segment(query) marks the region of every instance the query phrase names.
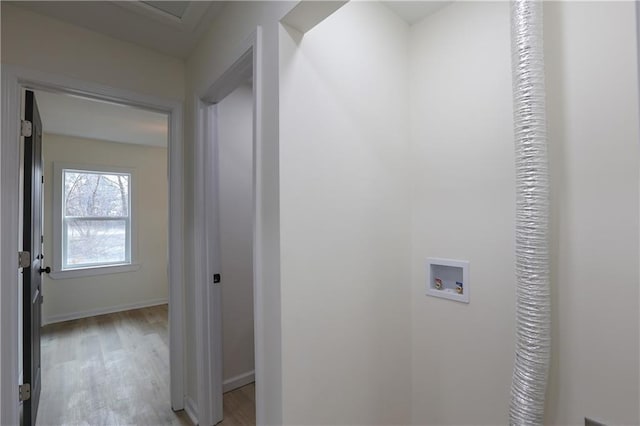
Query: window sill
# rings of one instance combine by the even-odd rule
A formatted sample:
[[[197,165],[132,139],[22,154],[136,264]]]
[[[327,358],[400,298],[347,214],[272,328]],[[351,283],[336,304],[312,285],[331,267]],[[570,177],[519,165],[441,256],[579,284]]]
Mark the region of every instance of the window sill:
[[[136,263],[131,264],[117,265],[83,268],[75,269],[71,270],[53,271],[49,274],[50,278],[55,280],[75,278],[121,273],[136,271],[140,269],[140,264]]]

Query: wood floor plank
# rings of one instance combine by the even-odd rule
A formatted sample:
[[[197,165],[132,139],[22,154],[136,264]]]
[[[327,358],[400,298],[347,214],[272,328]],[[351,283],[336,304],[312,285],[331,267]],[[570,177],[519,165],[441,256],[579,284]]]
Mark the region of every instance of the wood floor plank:
[[[166,304],[154,307],[146,308],[48,325],[42,328],[42,392],[36,426],[84,425],[96,426],[139,425],[163,425],[182,426],[193,425],[184,411],[173,412],[170,405],[168,331],[167,322],[168,310]],[[255,426],[255,388],[254,383],[224,394],[224,420],[219,426]]]
[[[41,399],[37,422],[39,426],[80,425],[172,425],[180,426],[192,424],[184,412],[173,412],[170,405],[169,386],[169,367],[166,306],[159,306],[48,325],[42,329],[42,359],[43,375]]]
[[[235,390],[224,394],[223,399],[224,420],[217,426],[253,426],[256,424],[255,415],[255,383],[251,383]]]

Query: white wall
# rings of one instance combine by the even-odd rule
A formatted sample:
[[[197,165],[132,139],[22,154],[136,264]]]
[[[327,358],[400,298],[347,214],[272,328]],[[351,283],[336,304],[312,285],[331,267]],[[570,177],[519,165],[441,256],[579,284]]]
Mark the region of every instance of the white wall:
[[[139,93],[179,100],[184,98],[184,65],[182,61],[127,42],[122,41],[75,26],[2,2],[1,59],[2,64],[10,64],[102,84],[117,88],[132,90]]]
[[[455,3],[412,27],[411,40],[413,231],[413,390],[412,411],[414,424],[506,424],[513,357],[514,309],[514,180],[509,41],[509,5],[505,3]],[[583,424],[585,415],[609,424],[639,424],[638,285],[638,99],[634,5],[630,2],[546,2],[545,7],[545,45],[553,205],[552,277],[553,281],[553,347],[545,424]],[[471,302],[468,306],[425,297],[423,263],[426,256],[454,257],[471,260]]]
[[[293,30],[281,30],[281,76],[280,201],[283,350],[283,392],[284,424],[382,424],[408,424],[410,420],[410,350],[409,235],[410,216],[407,161],[409,134],[408,83],[408,25],[381,4],[369,2],[351,2],[300,38]]]
[[[413,306],[412,363],[412,415],[414,424],[507,424],[513,361],[515,306],[514,268],[515,180],[510,62],[510,39],[509,2],[456,2],[411,27],[410,53],[412,228],[412,302]],[[443,257],[470,261],[470,304],[466,304],[425,296],[425,257]]]
[[[168,251],[168,216],[167,149],[86,139],[50,134],[43,134],[43,148],[45,187],[44,212],[45,226],[44,230],[45,240],[44,251],[51,264],[54,252],[53,235],[53,168],[55,161],[76,164],[133,168],[135,175],[134,186],[132,190],[132,209],[137,225],[136,231],[138,240],[137,259],[140,269],[130,272],[64,279],[53,279],[43,274],[43,323],[47,323],[151,304],[166,303],[168,295],[167,259]]]
[[[357,282],[375,267],[361,263],[363,257],[375,265],[376,241],[388,228],[365,228],[383,215],[387,202],[411,211],[411,302],[412,308],[411,359],[411,420],[413,424],[506,424],[513,362],[515,311],[514,232],[515,194],[511,84],[509,3],[456,2],[410,28],[408,89],[397,76],[374,81],[393,61],[385,48],[398,34],[370,15],[376,6],[368,3],[349,4],[302,38],[290,30],[281,30],[281,208],[284,423],[369,423],[392,420],[369,419],[378,386],[358,376],[377,361],[359,315],[376,300],[371,276],[365,292]],[[634,7],[633,3],[547,3],[545,15],[550,151],[553,183],[553,348],[546,417],[549,424],[582,424],[586,415],[609,424],[638,424],[638,334],[638,99]],[[471,260],[471,303],[467,305],[424,296],[424,259],[430,255]],[[386,153],[387,163],[369,178],[366,165],[379,153],[373,137],[358,147],[361,136],[378,127],[393,130],[395,113],[403,111],[402,100],[389,95],[407,90],[411,117],[410,152]],[[367,211],[353,209],[368,196],[369,185],[381,177],[402,187],[402,173],[392,167],[395,159],[410,165],[410,204],[400,201],[401,187],[387,195],[383,185],[374,196],[385,196],[381,206]],[[402,335],[400,293],[387,297],[386,307],[368,315],[369,324],[393,314],[399,322],[394,338],[383,338],[398,360],[406,355]],[[385,118],[368,115],[375,107],[385,108]],[[377,371],[405,374],[382,363]],[[603,285],[617,292],[603,299]],[[401,406],[386,398],[387,410]],[[350,388],[353,377],[365,384]],[[309,401],[324,401],[320,410]],[[400,130],[392,141],[403,141]]]
[[[253,185],[252,177],[253,146],[253,95],[251,85],[247,84],[239,87],[217,105],[218,123],[219,200],[220,252],[220,271],[222,276],[223,352],[223,382],[230,382],[237,377],[252,373],[254,369],[253,276]]]
[[[549,140],[551,151],[553,198],[553,350],[548,395],[547,424],[579,424],[587,416],[609,424],[640,424],[639,317],[639,172],[638,131],[639,127],[636,24],[634,2],[604,2],[545,2],[545,33],[548,40],[545,44]]]

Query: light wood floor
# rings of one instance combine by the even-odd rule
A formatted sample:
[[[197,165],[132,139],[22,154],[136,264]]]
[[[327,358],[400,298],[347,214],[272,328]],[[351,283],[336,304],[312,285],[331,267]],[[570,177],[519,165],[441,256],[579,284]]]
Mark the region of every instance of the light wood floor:
[[[42,391],[37,426],[80,425],[192,425],[185,411],[173,412],[170,407],[169,394],[169,371],[167,317],[167,305],[98,316],[45,326],[42,330]],[[255,402],[253,385],[248,385],[224,395],[225,420],[222,426],[243,425],[255,425]]]
[[[255,382],[245,386],[223,394],[224,420],[218,426],[256,426],[255,415]]]

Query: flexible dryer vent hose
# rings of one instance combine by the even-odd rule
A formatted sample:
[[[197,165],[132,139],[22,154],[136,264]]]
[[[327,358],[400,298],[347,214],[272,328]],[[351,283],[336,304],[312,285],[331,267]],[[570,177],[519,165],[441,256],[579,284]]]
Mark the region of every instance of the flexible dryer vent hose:
[[[512,82],[513,86],[516,168],[516,343],[510,407],[510,425],[543,425],[544,405],[550,355],[550,290],[549,267],[549,185],[546,128],[544,70],[542,24],[542,2],[538,0],[515,0],[511,2],[512,50]]]

